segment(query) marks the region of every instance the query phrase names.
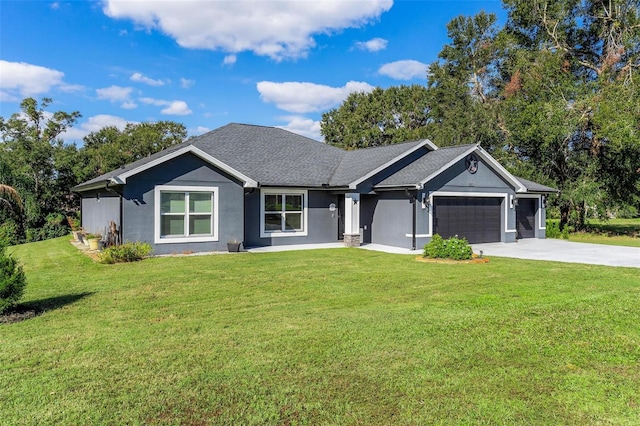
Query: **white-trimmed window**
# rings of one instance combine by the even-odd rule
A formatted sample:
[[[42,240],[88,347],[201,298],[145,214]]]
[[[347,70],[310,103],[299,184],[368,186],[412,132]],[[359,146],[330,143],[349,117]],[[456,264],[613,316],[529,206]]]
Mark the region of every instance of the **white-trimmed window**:
[[[261,237],[296,236],[307,236],[307,205],[308,191],[304,190],[282,189],[261,189]]]
[[[155,187],[154,195],[155,203],[155,243],[199,242],[218,241],[218,187],[180,186],[161,185]]]

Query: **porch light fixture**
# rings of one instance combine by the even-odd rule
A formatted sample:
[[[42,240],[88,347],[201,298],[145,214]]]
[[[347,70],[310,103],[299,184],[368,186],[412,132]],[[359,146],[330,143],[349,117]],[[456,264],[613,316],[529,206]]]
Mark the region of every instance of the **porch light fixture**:
[[[512,196],[511,200],[512,204],[512,207],[514,207],[518,206],[519,202],[517,197],[516,196]]]
[[[541,199],[542,208],[546,208],[547,206],[547,198],[546,196],[542,196]]]
[[[428,198],[426,193],[423,193],[422,195],[421,206],[423,210],[431,208],[430,207],[430,199]]]
[[[100,193],[98,193],[100,192],[96,193],[96,201],[99,202],[100,202]]]

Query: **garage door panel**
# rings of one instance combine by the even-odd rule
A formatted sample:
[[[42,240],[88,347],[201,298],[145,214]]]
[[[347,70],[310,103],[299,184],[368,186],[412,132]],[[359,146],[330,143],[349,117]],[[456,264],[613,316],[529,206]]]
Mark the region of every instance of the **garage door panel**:
[[[436,197],[434,201],[434,231],[444,238],[448,238],[457,235],[465,238],[471,243],[494,242],[501,241],[501,198],[492,198]]]
[[[535,224],[536,204],[536,200],[531,198],[520,198],[516,207],[516,222],[517,238],[521,239],[524,238],[535,238]]]

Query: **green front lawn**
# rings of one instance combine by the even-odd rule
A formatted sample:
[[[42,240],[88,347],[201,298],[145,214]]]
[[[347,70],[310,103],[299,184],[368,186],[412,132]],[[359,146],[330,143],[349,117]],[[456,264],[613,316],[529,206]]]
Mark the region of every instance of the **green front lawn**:
[[[575,232],[569,233],[569,241],[588,243],[622,246],[635,247],[640,247],[640,219],[612,219],[605,221],[590,219],[587,226],[588,228],[587,232]],[[548,219],[549,222],[559,223],[559,219]]]
[[[0,324],[0,424],[565,424],[640,424],[640,282],[637,269],[515,260],[495,258],[488,264],[433,264],[416,262],[413,257],[350,249],[274,253],[155,258],[133,264],[103,265],[94,263],[62,239],[14,247],[11,251],[24,262],[29,282],[24,302],[29,306],[48,309],[43,315],[15,324]]]

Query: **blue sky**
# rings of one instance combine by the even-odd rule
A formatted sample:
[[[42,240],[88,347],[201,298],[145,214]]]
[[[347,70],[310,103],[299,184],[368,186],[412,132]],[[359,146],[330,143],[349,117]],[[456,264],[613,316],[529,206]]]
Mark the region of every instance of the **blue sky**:
[[[108,125],[124,126],[126,122],[171,120],[183,123],[191,136],[234,122],[281,127],[315,139],[321,140],[319,123],[322,113],[338,106],[352,91],[368,91],[375,87],[426,83],[428,64],[436,60],[442,46],[448,42],[446,24],[458,15],[473,15],[482,10],[496,14],[503,23],[505,14],[500,1],[393,1],[389,0],[289,1],[65,1],[0,1],[0,115],[6,118],[19,110],[19,102],[25,97],[51,97],[55,101],[50,110],[79,111],[82,116],[75,128],[63,135],[65,140],[80,143],[84,135]]]

